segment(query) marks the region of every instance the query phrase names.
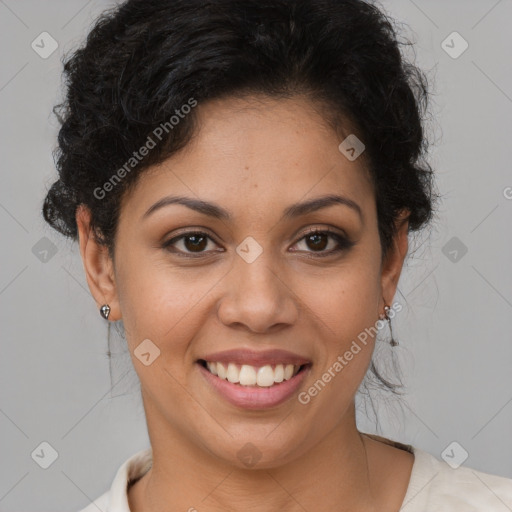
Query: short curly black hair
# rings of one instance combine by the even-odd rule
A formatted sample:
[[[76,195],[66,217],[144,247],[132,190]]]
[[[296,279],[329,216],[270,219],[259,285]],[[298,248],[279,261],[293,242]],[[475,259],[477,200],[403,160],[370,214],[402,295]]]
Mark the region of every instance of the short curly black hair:
[[[172,122],[193,101],[200,104],[215,98],[260,94],[275,98],[287,98],[302,93],[325,106],[332,123],[347,122],[364,142],[366,159],[375,188],[380,239],[384,255],[391,245],[398,213],[404,209],[410,210],[409,231],[418,230],[431,220],[435,200],[433,172],[425,157],[427,146],[423,121],[429,96],[425,74],[403,58],[393,22],[377,7],[361,0],[129,0],[99,16],[84,45],[63,62],[67,93],[65,101],[53,108],[61,124],[55,156],[59,177],[47,192],[42,209],[45,220],[62,234],[77,240],[76,209],[82,203],[90,209],[92,225],[100,243],[107,244],[112,255],[122,197],[145,169],[166,159],[190,141],[196,126],[194,109]],[[159,125],[164,127],[155,147],[129,168],[125,165]],[[110,186],[115,172],[123,177]]]

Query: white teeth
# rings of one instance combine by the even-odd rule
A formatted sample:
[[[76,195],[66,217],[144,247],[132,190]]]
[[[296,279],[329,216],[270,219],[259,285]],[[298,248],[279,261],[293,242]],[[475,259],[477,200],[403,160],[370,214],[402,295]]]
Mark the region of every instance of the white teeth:
[[[227,380],[232,383],[236,383],[240,382],[240,376],[241,372],[238,371],[238,369],[235,364],[231,363],[228,364],[227,373]]]
[[[293,376],[294,370],[294,365],[290,364],[288,364],[284,369],[284,380],[288,380]]]
[[[277,365],[274,371],[274,381],[278,383],[282,382],[284,379],[284,366],[281,364]]]
[[[217,363],[213,362],[207,362],[207,367],[209,370],[213,375],[217,375]]]
[[[257,373],[257,385],[263,387],[268,387],[274,384],[274,372],[271,366],[267,365],[266,366],[260,367]]]
[[[217,375],[222,379],[226,379],[227,375],[227,373],[226,369],[223,365],[222,363],[218,362],[217,365]]]
[[[239,381],[241,385],[248,386],[254,386],[257,382],[257,374],[255,368],[249,365],[242,365],[239,374]]]
[[[234,363],[227,363],[213,362],[207,361],[206,366],[211,373],[234,384],[238,383],[244,386],[252,386],[269,387],[275,384],[288,380],[298,373],[301,365],[286,364],[288,365],[278,364],[273,368],[270,364],[260,367],[245,364],[240,366]]]

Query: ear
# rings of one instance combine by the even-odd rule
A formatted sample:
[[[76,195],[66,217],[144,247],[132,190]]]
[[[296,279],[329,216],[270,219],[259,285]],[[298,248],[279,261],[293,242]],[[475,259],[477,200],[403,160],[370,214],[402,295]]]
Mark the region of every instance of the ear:
[[[410,212],[407,210],[403,210],[396,222],[396,234],[385,258],[382,264],[381,279],[382,300],[386,300],[386,304],[390,305],[395,295],[397,286],[403,265],[408,249],[408,234],[409,218]],[[383,303],[379,311],[383,311],[384,305]]]
[[[78,207],[76,214],[76,220],[78,228],[80,251],[89,288],[96,302],[98,311],[103,304],[107,304],[112,308],[108,319],[114,321],[121,318],[113,264],[106,246],[100,244],[96,239],[90,225],[91,217],[91,211],[83,204]]]

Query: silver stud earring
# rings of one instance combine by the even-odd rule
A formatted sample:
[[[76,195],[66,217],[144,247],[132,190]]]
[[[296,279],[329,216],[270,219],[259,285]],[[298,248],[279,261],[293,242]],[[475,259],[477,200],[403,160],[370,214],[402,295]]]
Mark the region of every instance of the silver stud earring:
[[[108,319],[111,309],[107,303],[100,308],[100,313],[103,318],[107,320],[109,320]]]

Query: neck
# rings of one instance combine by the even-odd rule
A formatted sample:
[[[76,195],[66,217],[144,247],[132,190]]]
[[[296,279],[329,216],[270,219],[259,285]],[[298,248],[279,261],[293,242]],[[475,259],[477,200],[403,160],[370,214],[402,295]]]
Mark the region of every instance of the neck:
[[[149,472],[129,489],[130,510],[134,512],[153,512],[161,509],[165,503],[165,510],[213,512],[232,510],[245,510],[253,512],[267,512],[274,509],[283,512],[303,512],[307,510],[368,511],[375,510],[369,473],[366,441],[356,428],[355,411],[353,406],[345,417],[321,442],[288,463],[265,469],[247,469],[232,465],[194,444],[185,436],[164,426],[165,422],[148,425],[153,453],[153,464]],[[146,416],[155,418],[155,414]]]

